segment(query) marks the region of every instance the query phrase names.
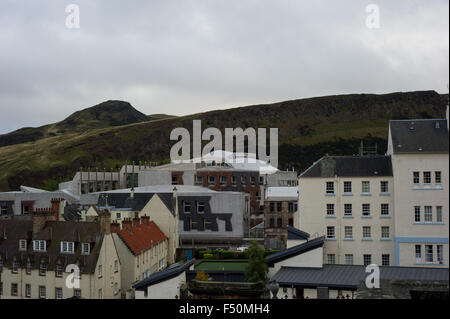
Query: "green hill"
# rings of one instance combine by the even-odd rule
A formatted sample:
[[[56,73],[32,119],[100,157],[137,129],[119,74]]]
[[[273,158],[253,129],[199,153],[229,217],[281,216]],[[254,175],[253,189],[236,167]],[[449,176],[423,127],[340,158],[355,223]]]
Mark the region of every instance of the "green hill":
[[[367,146],[377,143],[379,153],[385,153],[389,119],[425,118],[444,118],[448,95],[441,95],[433,91],[414,92],[383,94],[357,94],[330,96],[295,100],[270,104],[250,106],[209,112],[180,117],[171,117],[158,120],[86,130],[79,132],[69,132],[43,138],[32,142],[0,147],[0,191],[16,189],[21,185],[26,185],[51,189],[56,188],[58,182],[71,179],[73,175],[80,167],[117,168],[127,160],[160,162],[168,161],[170,148],[175,143],[169,139],[171,130],[177,127],[185,127],[191,131],[193,118],[202,120],[202,129],[215,126],[223,131],[227,127],[279,128],[279,169],[293,167],[300,172],[326,153],[340,155],[357,153],[361,138]]]

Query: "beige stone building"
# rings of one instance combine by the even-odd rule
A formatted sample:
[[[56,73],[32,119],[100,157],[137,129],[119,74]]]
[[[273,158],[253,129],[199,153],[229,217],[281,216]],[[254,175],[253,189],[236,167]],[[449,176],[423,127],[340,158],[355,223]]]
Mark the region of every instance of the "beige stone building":
[[[395,250],[394,243],[394,202],[392,170],[390,157],[384,156],[325,156],[315,163],[299,177],[299,224],[295,227],[300,228],[313,236],[325,236],[326,240],[324,247],[324,264],[353,264],[358,265],[375,263],[381,265],[394,265]]]
[[[110,232],[110,216],[106,211],[99,214],[99,222],[82,222],[60,221],[56,220],[56,211],[51,209],[41,209],[33,212],[31,220],[16,219],[0,220],[0,294],[0,298],[18,298],[63,299],[72,297],[89,299],[120,298],[121,284],[120,277],[121,267],[114,241]]]

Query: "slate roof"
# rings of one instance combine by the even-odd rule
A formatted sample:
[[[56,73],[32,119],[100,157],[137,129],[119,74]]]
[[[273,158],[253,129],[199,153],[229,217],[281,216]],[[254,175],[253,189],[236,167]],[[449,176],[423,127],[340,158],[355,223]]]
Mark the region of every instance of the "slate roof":
[[[100,194],[98,198],[98,206],[104,207],[106,204],[105,196],[107,195],[107,202],[109,206],[113,206],[112,211],[115,208],[128,208],[134,211],[141,211],[154,195],[157,195],[169,210],[173,213],[174,211],[174,206],[173,193],[134,193],[134,195],[131,199],[129,192],[109,192]]]
[[[151,248],[161,242],[167,239],[166,235],[162,232],[160,228],[151,220],[148,224],[142,223],[136,226],[132,226],[130,230],[124,227],[119,231],[117,233],[131,251],[136,255]]]
[[[392,176],[392,165],[390,156],[381,156],[377,155],[375,156],[325,156],[316,162],[300,175],[300,177],[325,177],[329,178],[337,176],[340,177],[367,177],[388,176]]]
[[[400,120],[390,121],[390,128],[392,141],[392,145],[394,153],[449,153],[449,139],[446,119],[422,119],[420,120]]]
[[[102,242],[103,236],[100,230],[100,224],[92,222],[56,221],[47,221],[42,231],[36,234],[32,234],[33,224],[32,220],[16,219],[0,220],[0,256],[4,265],[10,268],[15,257],[20,267],[25,268],[29,260],[33,269],[39,269],[40,264],[43,260],[47,265],[47,270],[54,270],[58,261],[64,268],[68,264],[74,264],[79,263],[81,273],[94,273]],[[73,241],[75,244],[75,250],[73,254],[65,254],[60,252],[60,241]],[[33,239],[46,240],[47,248],[45,252],[39,252],[33,251]],[[81,252],[81,243],[90,243],[90,255],[84,255]],[[27,239],[27,249],[24,251],[19,251],[19,239]]]
[[[324,235],[320,237],[316,238],[306,242],[278,252],[266,256],[266,259],[269,266],[273,266],[275,262],[276,263],[284,260],[301,254],[309,251],[323,246],[325,239]]]
[[[359,283],[367,277],[368,273],[365,272],[365,266],[361,265],[329,265],[323,265],[323,268],[303,267],[283,267],[271,278],[278,282],[280,286],[314,287],[324,287],[344,289],[357,289]],[[396,266],[380,266],[380,280],[422,280],[445,281],[449,281],[449,271],[445,268],[400,267]]]
[[[149,286],[172,278],[177,276],[186,270],[195,263],[195,258],[190,260],[183,263],[178,263],[171,266],[161,271],[152,274],[148,277],[132,286],[134,288],[138,290],[144,290]]]
[[[286,239],[291,240],[308,240],[310,236],[310,234],[293,227],[289,226],[286,227],[288,238]]]

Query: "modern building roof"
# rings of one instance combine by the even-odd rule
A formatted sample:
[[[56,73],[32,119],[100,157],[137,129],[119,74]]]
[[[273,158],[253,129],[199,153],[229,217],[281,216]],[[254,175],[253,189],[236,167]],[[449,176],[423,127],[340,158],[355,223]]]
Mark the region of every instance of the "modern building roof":
[[[300,175],[300,177],[324,177],[328,178],[337,176],[340,177],[367,177],[388,176],[392,176],[392,165],[390,156],[380,156],[325,156],[316,162]]]
[[[308,240],[310,236],[311,235],[307,233],[296,228],[289,226],[286,227],[288,237],[286,238],[289,240]]]
[[[52,221],[47,221],[43,229],[39,233],[33,234],[33,220],[11,219],[9,220],[0,220],[0,257],[4,265],[11,265],[14,259],[18,262],[20,267],[25,267],[29,261],[34,269],[39,269],[40,263],[43,262],[47,264],[47,269],[54,270],[57,264],[61,264],[64,269],[67,264],[78,264],[82,273],[94,273],[103,238],[100,228],[100,224],[95,222]],[[60,243],[63,241],[75,242],[75,249],[73,254],[66,254],[60,252],[61,248]],[[41,252],[33,251],[33,247],[32,240],[46,240],[46,252]],[[81,252],[82,247],[81,243],[90,243],[90,252],[87,256]],[[26,250],[19,250],[19,239],[27,240],[27,245]]]
[[[152,274],[148,277],[132,286],[134,288],[138,290],[143,290],[150,286],[166,280],[170,279],[179,275],[182,273],[192,265],[195,263],[195,259],[190,260],[183,263],[178,263],[171,266],[161,271]]]
[[[134,226],[130,220],[130,228],[124,227],[119,231],[117,233],[118,235],[135,256],[142,252],[147,250],[167,239],[166,235],[160,229],[154,221],[144,222]]]
[[[120,190],[122,191],[109,192],[105,192],[98,195],[98,201],[97,205],[101,207],[110,207],[110,210],[118,209],[127,208],[133,211],[141,211],[153,197],[154,195],[158,196],[165,205],[169,210],[170,212],[174,213],[174,198],[172,192],[168,193],[140,193],[135,193],[131,197],[131,192],[126,190]]]
[[[266,258],[269,266],[271,266],[276,263],[284,260],[304,253],[309,251],[323,246],[325,239],[324,235],[320,237],[316,238],[301,244],[292,247],[285,250],[268,255]]]
[[[396,120],[390,121],[390,127],[393,151],[395,153],[449,153],[449,140],[447,123],[446,119],[422,119],[420,120]]]
[[[325,264],[322,268],[304,267],[283,267],[271,278],[278,282],[280,286],[314,287],[324,287],[344,289],[357,289],[359,283],[367,277],[368,273],[365,272],[366,266],[360,265],[351,265]],[[449,274],[448,269],[440,268],[405,267],[391,266],[380,266],[380,280],[422,280],[445,281],[449,281]]]
[[[268,187],[266,191],[266,196],[267,200],[297,200],[298,198],[298,187]]]

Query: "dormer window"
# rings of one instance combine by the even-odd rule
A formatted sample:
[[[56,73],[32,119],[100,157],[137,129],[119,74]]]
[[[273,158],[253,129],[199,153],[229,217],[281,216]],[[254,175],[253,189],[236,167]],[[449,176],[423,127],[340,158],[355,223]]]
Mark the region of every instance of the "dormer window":
[[[73,254],[74,252],[74,242],[67,242],[63,241],[62,243],[61,241],[61,253],[68,253]]]
[[[33,243],[33,250],[36,251],[41,252],[45,252],[46,250],[46,241],[44,240],[34,240]]]
[[[22,251],[26,251],[27,247],[27,241],[23,239],[19,240],[19,250]]]
[[[82,243],[82,254],[85,255],[89,255],[90,253],[90,244],[88,243]]]
[[[19,264],[15,259],[12,264],[12,273],[16,273],[18,272],[18,268]]]
[[[43,262],[40,263],[39,273],[41,276],[45,276],[46,274],[47,269],[47,265]]]
[[[56,266],[56,277],[62,277],[63,273],[63,267],[59,262]]]

